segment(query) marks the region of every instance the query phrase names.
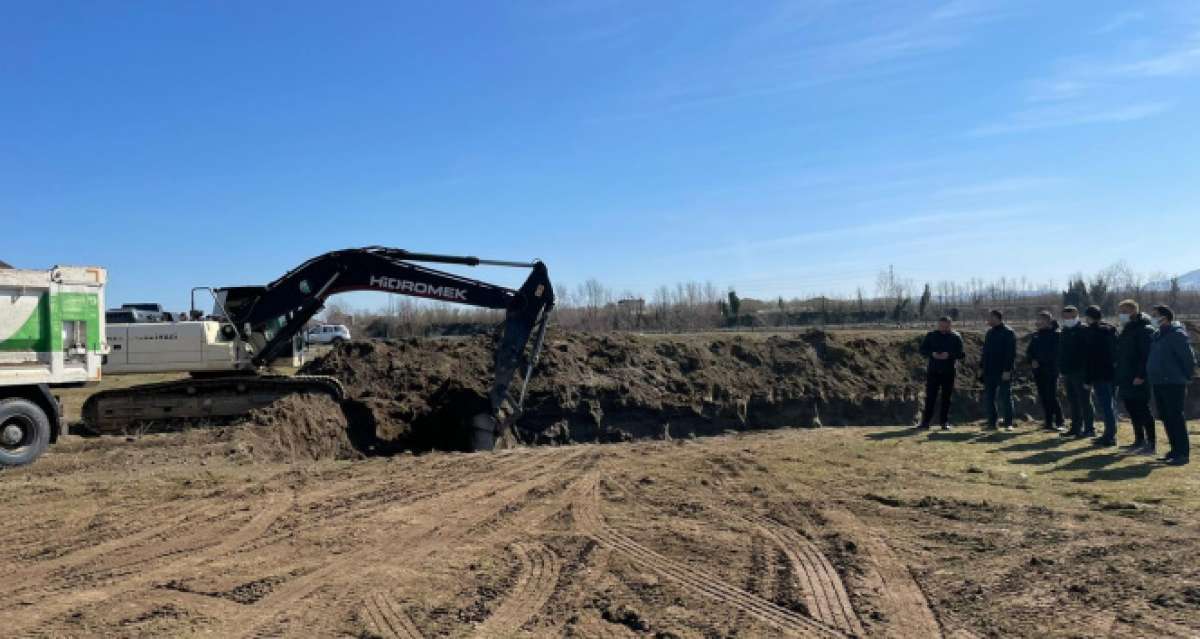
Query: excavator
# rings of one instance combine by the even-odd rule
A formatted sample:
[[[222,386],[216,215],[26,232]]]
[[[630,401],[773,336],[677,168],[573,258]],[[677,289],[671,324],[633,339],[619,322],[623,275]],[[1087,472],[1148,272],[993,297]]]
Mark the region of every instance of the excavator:
[[[109,351],[103,370],[106,375],[128,373],[190,373],[189,378],[102,391],[91,395],[81,410],[85,429],[94,433],[122,433],[137,429],[171,430],[186,423],[229,421],[293,393],[325,394],[339,403],[349,401],[340,383],[333,377],[273,374],[271,364],[291,349],[294,340],[330,296],[351,291],[377,291],[505,311],[494,356],[494,376],[489,394],[490,414],[477,415],[472,422],[472,447],[477,450],[493,449],[498,437],[519,418],[529,381],[541,351],[555,297],[546,266],[541,261],[521,262],[411,252],[394,248],[373,246],[332,251],[308,260],[267,285],[192,289],[192,309],[183,321],[108,323],[106,330]],[[515,290],[429,268],[426,264],[528,268],[530,273],[522,285]],[[211,293],[214,308],[206,315],[196,307],[196,293]],[[512,383],[519,374],[519,391]]]

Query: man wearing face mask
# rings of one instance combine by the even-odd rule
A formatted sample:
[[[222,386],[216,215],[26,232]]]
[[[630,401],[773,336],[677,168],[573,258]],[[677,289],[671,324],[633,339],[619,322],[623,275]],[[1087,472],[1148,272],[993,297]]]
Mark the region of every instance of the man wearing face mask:
[[[1151,324],[1150,318],[1140,312],[1137,302],[1133,300],[1123,300],[1118,307],[1121,329],[1118,339],[1117,354],[1116,382],[1119,395],[1130,417],[1135,437],[1134,443],[1128,447],[1129,452],[1142,455],[1153,456],[1156,449],[1154,420],[1150,408],[1150,385],[1147,381],[1147,361],[1155,330]]]
[[[984,395],[985,411],[988,421],[987,430],[997,430],[999,416],[997,406],[997,400],[1003,413],[1004,430],[1013,431],[1013,405],[1011,393],[1011,383],[1016,357],[1016,341],[1015,332],[1004,323],[1002,310],[991,310],[988,317],[988,323],[991,328],[986,333],[982,349],[981,380],[984,385]]]
[[[1064,421],[1063,412],[1057,395],[1059,339],[1058,324],[1049,311],[1040,311],[1036,321],[1037,330],[1031,337],[1025,353],[1026,359],[1032,367],[1040,402],[1043,408],[1045,430],[1062,432]]]
[[[1086,383],[1084,374],[1086,355],[1084,328],[1078,317],[1078,309],[1074,306],[1065,306],[1061,313],[1061,324],[1063,328],[1060,335],[1058,360],[1060,373],[1063,377],[1068,402],[1071,408],[1071,427],[1062,435],[1076,437],[1085,437],[1094,435],[1094,409],[1091,397],[1091,392]]]
[[[1102,312],[1099,306],[1093,305],[1084,310],[1088,325],[1085,329],[1085,382],[1092,388],[1098,410],[1102,413],[1104,424],[1104,431],[1094,443],[1098,446],[1116,446],[1116,413],[1113,388],[1116,366],[1116,353],[1117,333],[1115,327],[1102,320]]]
[[[1168,306],[1156,306],[1154,310],[1155,320],[1159,328],[1153,336],[1147,365],[1147,378],[1153,386],[1153,391],[1160,418],[1163,422],[1169,440],[1171,451],[1162,459],[1169,465],[1181,466],[1189,463],[1189,442],[1184,410],[1187,386],[1195,372],[1195,354],[1189,342],[1186,329],[1179,323],[1174,321],[1174,312]]]

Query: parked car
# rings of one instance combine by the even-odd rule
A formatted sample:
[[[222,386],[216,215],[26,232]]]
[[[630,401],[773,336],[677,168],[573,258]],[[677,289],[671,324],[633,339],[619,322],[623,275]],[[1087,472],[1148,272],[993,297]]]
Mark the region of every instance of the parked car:
[[[309,344],[331,344],[335,345],[345,341],[349,341],[351,337],[349,329],[343,325],[320,325],[309,330],[306,334],[306,339]]]

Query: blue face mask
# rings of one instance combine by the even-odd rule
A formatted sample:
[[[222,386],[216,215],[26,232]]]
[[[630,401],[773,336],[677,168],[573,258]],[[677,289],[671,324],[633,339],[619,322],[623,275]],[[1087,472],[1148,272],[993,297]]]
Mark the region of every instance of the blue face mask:
[[[1064,327],[1071,328],[1077,326],[1079,322],[1079,318],[1074,318],[1070,319],[1063,319],[1061,322]]]

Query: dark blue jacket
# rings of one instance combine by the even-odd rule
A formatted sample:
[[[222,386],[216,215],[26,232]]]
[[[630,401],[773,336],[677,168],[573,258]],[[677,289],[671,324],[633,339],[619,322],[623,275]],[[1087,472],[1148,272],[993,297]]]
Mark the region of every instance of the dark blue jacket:
[[[963,338],[956,330],[945,334],[935,330],[928,333],[922,341],[919,352],[928,359],[927,372],[934,373],[948,373],[954,371],[957,361],[965,357]],[[944,360],[934,359],[932,355],[941,352],[949,353],[949,359]]]
[[[1083,375],[1086,365],[1085,326],[1080,323],[1073,327],[1064,327],[1060,333],[1058,365],[1059,372],[1065,375]]]
[[[1058,372],[1058,362],[1060,335],[1057,322],[1052,320],[1051,327],[1044,329],[1039,329],[1033,333],[1025,353],[1026,361],[1030,363],[1037,362],[1038,368],[1043,374]]]
[[[981,374],[984,381],[999,381],[1004,373],[1013,371],[1015,364],[1017,349],[1017,341],[1014,331],[1005,324],[1001,323],[987,331],[982,349]]]
[[[1113,383],[1116,374],[1117,356],[1117,330],[1110,324],[1102,321],[1095,324],[1090,324],[1084,329],[1085,357],[1084,379],[1086,383]]]
[[[1178,323],[1173,323],[1156,331],[1152,340],[1147,367],[1147,374],[1150,383],[1156,385],[1187,385],[1193,377],[1195,368],[1195,355],[1189,341],[1186,329]]]

